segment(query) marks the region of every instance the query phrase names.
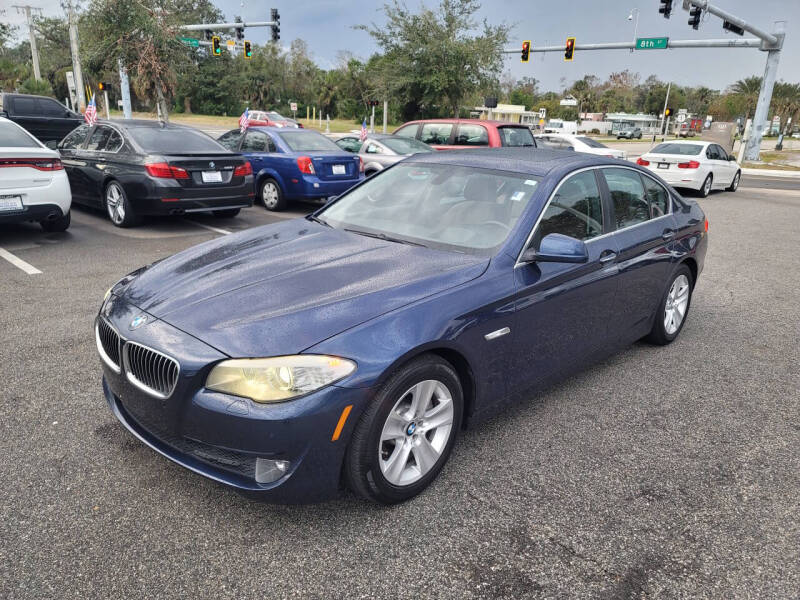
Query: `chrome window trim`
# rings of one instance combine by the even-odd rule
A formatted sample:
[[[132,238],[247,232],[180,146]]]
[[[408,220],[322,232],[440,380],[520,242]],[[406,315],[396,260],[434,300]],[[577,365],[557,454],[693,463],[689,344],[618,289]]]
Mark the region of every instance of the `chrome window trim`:
[[[100,339],[99,328],[99,318],[95,323],[95,339],[99,355],[103,361],[111,370],[117,374],[121,374],[121,365],[116,365],[110,357],[108,356],[103,347]],[[122,357],[122,339],[118,331],[106,320],[100,317],[107,326],[117,335],[120,355]]]
[[[673,208],[672,195],[663,185],[650,175],[645,173],[638,169],[627,165],[595,165],[583,168],[570,172],[561,179],[543,207],[530,233],[522,247],[517,257],[514,268],[528,264],[529,263],[521,262],[522,255],[529,245],[547,209],[561,186],[570,178],[575,175],[585,171],[609,168],[627,169],[649,178],[664,189],[669,200],[669,213],[664,215],[611,231],[591,238],[584,241],[584,243],[588,244],[594,241],[662,219],[673,216]]]
[[[143,344],[131,341],[127,341],[122,348],[122,359],[125,370],[126,378],[132,385],[154,397],[164,400],[169,398],[172,394],[177,386],[180,376],[181,369],[179,361],[168,355]],[[163,394],[145,384],[132,375],[129,367],[128,350],[129,346],[137,346],[155,354],[162,356],[176,365],[177,371],[174,383],[167,394]]]

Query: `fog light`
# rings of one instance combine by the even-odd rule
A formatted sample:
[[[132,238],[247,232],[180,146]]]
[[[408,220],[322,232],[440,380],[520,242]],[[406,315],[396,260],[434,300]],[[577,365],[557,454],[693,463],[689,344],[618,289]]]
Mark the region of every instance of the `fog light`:
[[[255,478],[258,483],[271,483],[281,478],[287,472],[290,465],[289,461],[281,460],[274,460],[261,458],[257,458],[256,463]]]

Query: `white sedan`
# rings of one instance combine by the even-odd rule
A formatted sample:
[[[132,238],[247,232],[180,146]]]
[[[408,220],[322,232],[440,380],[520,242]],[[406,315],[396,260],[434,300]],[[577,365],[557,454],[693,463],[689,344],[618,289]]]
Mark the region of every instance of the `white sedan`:
[[[70,225],[71,189],[58,152],[47,148],[25,130],[7,119],[0,117],[0,223],[14,223],[32,221],[38,221],[45,231],[65,231]]]
[[[536,137],[539,147],[570,150],[624,160],[626,157],[626,152],[622,150],[612,149],[597,141],[587,136],[582,136],[573,134],[553,133],[546,133]]]
[[[738,188],[741,175],[741,170],[734,156],[730,155],[718,144],[711,142],[675,142],[660,143],[635,161],[657,174],[666,182],[677,188],[687,188],[697,191],[705,198],[712,189],[723,189],[733,192]]]

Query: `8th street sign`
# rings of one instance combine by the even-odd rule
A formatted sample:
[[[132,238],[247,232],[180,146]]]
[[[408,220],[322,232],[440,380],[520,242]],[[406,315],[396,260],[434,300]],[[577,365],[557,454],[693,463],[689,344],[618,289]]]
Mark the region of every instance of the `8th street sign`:
[[[660,37],[658,38],[637,38],[636,41],[636,46],[635,46],[637,50],[646,49],[667,49],[669,37]]]

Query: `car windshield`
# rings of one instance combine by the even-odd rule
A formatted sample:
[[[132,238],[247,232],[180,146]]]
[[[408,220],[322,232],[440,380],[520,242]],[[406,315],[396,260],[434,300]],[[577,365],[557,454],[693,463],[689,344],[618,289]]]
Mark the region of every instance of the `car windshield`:
[[[534,176],[443,164],[403,162],[372,178],[342,196],[318,215],[319,220],[335,228],[403,243],[417,244],[438,249],[490,256],[504,243],[536,190],[540,178]]]
[[[535,146],[535,144],[532,132],[526,127],[502,127],[498,129],[501,139],[502,145],[508,147]]]
[[[41,147],[34,139],[21,128],[10,122],[0,122],[0,147],[35,148]]]
[[[410,138],[396,137],[384,137],[379,140],[392,151],[402,155],[427,152],[433,152],[432,148],[426,144]]]
[[[576,139],[582,142],[586,145],[593,148],[608,148],[605,145],[591,138],[583,136],[576,137]]]
[[[128,127],[128,133],[145,152],[167,154],[222,153],[228,153],[228,150],[208,135],[194,129],[171,127]]]
[[[694,144],[668,143],[661,143],[650,151],[652,153],[657,153],[679,155],[698,155],[702,149],[702,145]]]
[[[302,152],[331,151],[342,152],[341,148],[332,141],[321,134],[313,131],[292,131],[279,134],[292,151]]]

